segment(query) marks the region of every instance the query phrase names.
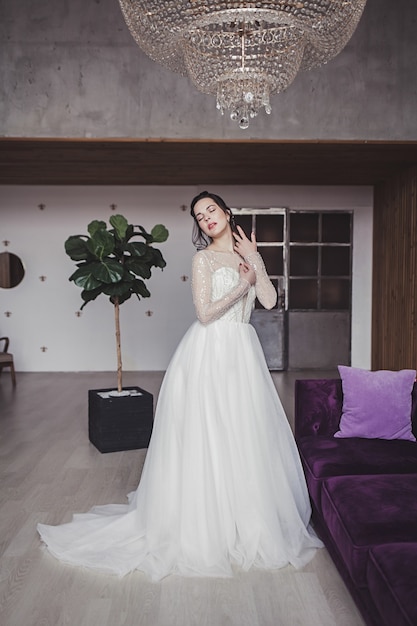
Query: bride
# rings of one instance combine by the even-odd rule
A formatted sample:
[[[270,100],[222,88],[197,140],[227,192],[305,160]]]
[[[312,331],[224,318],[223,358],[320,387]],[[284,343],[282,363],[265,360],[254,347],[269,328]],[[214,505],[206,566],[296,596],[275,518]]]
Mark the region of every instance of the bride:
[[[57,526],[38,524],[40,536],[52,554],[64,562],[122,575],[138,569],[156,581],[168,575],[225,577],[233,575],[233,568],[277,569],[290,564],[297,568],[304,566],[322,544],[309,525],[311,510],[303,471],[291,430],[273,383],[255,330],[249,323],[255,297],[268,309],[275,305],[277,294],[266,273],[253,232],[250,239],[234,224],[232,212],[218,195],[203,191],[190,203],[194,224],[193,240],[199,249],[192,260],[192,290],[197,318],[181,341],[166,372],[159,394],[152,436],[138,489],[128,496],[128,503],[95,507],[88,513],[74,515],[71,522]]]

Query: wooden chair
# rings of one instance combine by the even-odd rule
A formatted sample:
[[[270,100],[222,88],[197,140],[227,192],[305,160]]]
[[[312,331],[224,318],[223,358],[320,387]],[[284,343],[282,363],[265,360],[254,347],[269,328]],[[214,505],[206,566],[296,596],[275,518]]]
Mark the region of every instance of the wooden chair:
[[[8,353],[9,341],[9,337],[0,337],[0,342],[4,341],[4,347],[2,352],[0,352],[0,375],[4,367],[9,367],[11,371],[12,382],[14,387],[16,384],[16,378],[14,364],[13,355],[10,353]]]

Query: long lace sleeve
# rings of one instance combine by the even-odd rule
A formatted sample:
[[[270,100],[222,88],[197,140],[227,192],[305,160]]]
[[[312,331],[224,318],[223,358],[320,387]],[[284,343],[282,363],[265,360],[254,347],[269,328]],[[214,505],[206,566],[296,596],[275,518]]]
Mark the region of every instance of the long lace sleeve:
[[[250,290],[250,283],[243,278],[240,278],[239,283],[224,296],[218,300],[211,301],[212,293],[212,275],[209,263],[204,254],[200,252],[194,255],[192,263],[192,294],[197,316],[201,323],[206,324],[214,321],[219,318],[232,306]]]
[[[261,255],[257,252],[253,252],[246,257],[245,260],[254,270],[256,275],[256,281],[255,286],[257,298],[264,308],[268,309],[272,309],[275,305],[277,301],[277,293],[267,274],[265,266]]]

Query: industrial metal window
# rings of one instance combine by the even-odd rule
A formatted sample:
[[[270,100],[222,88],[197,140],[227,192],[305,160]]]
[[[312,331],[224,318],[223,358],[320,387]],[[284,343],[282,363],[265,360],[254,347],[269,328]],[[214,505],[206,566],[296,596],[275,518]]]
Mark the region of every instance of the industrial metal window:
[[[255,230],[259,250],[264,260],[267,271],[280,296],[276,307],[287,310],[346,311],[351,309],[352,224],[352,212],[344,211],[298,211],[281,208],[249,209],[243,208],[233,210],[236,221],[250,237],[250,231]]]
[[[352,212],[301,212],[289,211],[288,228],[288,309],[293,310],[350,310],[351,304],[352,229]]]
[[[285,308],[285,290],[286,271],[285,267],[286,245],[286,234],[287,212],[285,208],[249,209],[233,209],[233,211],[236,223],[242,227],[248,237],[250,237],[251,230],[255,232],[259,251],[264,261],[267,272],[277,291],[281,295],[275,308]],[[255,308],[262,308],[256,300]]]

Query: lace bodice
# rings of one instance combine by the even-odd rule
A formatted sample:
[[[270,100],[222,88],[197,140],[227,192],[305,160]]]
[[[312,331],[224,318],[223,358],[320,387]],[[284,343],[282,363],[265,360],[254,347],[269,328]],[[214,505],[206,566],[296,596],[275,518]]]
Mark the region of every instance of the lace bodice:
[[[248,281],[240,277],[239,266],[243,259],[235,252],[222,252],[206,249],[197,252],[193,258],[192,269],[192,289],[194,303],[198,319],[205,324],[221,319],[227,321],[232,321],[248,323],[254,306],[256,296],[264,307],[270,309],[275,305],[277,296],[276,292],[266,272],[262,257],[255,251],[244,260],[251,265],[255,271],[256,277],[256,284],[252,287]]]

